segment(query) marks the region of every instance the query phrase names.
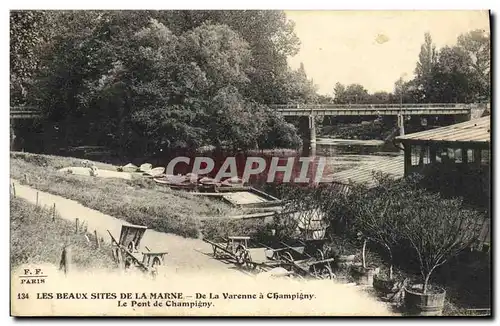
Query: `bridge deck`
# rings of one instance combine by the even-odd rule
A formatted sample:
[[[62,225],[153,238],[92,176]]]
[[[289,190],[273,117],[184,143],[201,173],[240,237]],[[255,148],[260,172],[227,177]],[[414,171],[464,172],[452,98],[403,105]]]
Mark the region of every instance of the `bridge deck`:
[[[324,105],[314,104],[299,104],[271,105],[271,107],[285,116],[307,116],[311,115],[316,116],[394,116],[399,114],[408,115],[447,115],[470,114],[472,109],[470,105],[465,104],[443,103],[415,104],[410,104],[328,104]],[[41,112],[37,107],[20,106],[10,108],[10,115],[11,119],[28,119],[41,117]]]
[[[445,115],[468,114],[471,112],[471,108],[463,104],[443,103],[445,104],[354,104],[337,104],[317,105],[313,104],[295,105],[275,105],[270,106],[285,116],[307,116],[311,115],[320,116],[379,116],[388,115],[392,116],[400,114],[407,115]]]

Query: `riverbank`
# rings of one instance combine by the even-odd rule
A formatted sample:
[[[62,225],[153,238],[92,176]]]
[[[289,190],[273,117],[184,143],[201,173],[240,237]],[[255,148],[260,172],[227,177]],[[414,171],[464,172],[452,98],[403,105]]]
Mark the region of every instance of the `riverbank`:
[[[129,180],[114,178],[103,178],[68,174],[57,171],[62,167],[69,166],[81,165],[81,160],[75,159],[25,153],[11,153],[10,168],[10,177],[36,189],[77,201],[87,207],[92,208],[104,213],[120,217],[133,224],[145,225],[158,231],[172,233],[186,237],[198,238],[200,232],[201,218],[214,218],[242,214],[241,210],[231,206],[221,201],[216,201],[198,196],[193,196],[188,193],[172,190],[155,184],[150,180],[144,178]],[[98,162],[90,162],[101,168],[116,172],[116,167]]]
[[[62,250],[68,244],[72,249],[72,264],[79,269],[91,269],[95,268],[112,270],[115,266],[112,260],[111,247],[105,243],[101,243],[97,248],[93,231],[75,233],[75,223],[62,218],[59,214],[54,215],[50,208],[38,206],[22,198],[11,197],[10,204],[11,249],[10,253],[12,270],[23,264],[58,264],[61,258]]]

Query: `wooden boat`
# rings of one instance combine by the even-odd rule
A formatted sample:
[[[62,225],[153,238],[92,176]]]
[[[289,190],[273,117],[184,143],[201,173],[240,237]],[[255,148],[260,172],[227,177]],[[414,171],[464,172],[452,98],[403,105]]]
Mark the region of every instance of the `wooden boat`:
[[[161,177],[153,177],[153,179],[156,183],[170,187],[171,189],[188,190],[192,190],[197,189],[198,183],[196,182],[191,182],[191,179],[184,175],[177,175],[179,176],[171,175],[165,175]]]
[[[127,165],[121,167],[123,172],[137,172],[139,169],[139,167],[131,163],[130,163],[126,164]]]
[[[165,170],[165,168],[163,167],[157,167],[143,173],[143,175],[150,177],[158,177],[164,174]]]
[[[142,172],[147,172],[151,170],[152,169],[152,165],[149,163],[146,163],[142,164],[139,168],[139,170]]]
[[[236,176],[229,178],[221,182],[221,186],[228,187],[241,187],[244,185],[244,181],[240,178]]]

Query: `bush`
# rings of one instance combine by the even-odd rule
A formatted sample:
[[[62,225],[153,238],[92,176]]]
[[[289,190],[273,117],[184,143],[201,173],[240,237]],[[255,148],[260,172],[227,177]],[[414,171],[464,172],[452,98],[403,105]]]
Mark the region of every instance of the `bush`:
[[[470,246],[477,238],[481,223],[485,217],[482,213],[465,207],[460,199],[445,199],[438,193],[428,191],[420,187],[421,177],[416,175],[400,180],[392,180],[382,175],[377,175],[378,186],[372,189],[361,186],[352,187],[351,192],[342,200],[335,200],[336,206],[336,212],[341,212],[345,220],[350,221],[351,233],[361,233],[365,239],[375,242],[386,248],[389,254],[389,259],[392,263],[393,251],[398,248],[406,253],[405,260],[416,260],[420,270],[425,293],[431,276],[435,269]]]

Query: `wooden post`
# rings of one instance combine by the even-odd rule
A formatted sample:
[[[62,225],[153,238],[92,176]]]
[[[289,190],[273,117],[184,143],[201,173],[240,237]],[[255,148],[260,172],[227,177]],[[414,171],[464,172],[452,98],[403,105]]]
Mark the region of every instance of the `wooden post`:
[[[24,177],[25,180],[24,180],[26,184],[29,184],[29,181],[28,176],[25,172]]]
[[[12,183],[12,186],[13,196],[16,197],[16,192],[15,183]]]
[[[79,223],[79,218],[76,218],[75,223],[75,232],[77,235],[78,231]]]
[[[52,217],[52,221],[55,221],[56,211],[56,203],[53,204]]]
[[[40,205],[39,204],[39,193],[37,190],[36,197],[36,206]]]
[[[431,164],[435,164],[436,162],[436,148],[435,146],[431,144],[429,149],[430,157],[430,162]]]
[[[68,274],[69,270],[70,272],[71,260],[71,249],[69,245],[66,245],[63,249],[61,257],[60,266],[60,268],[59,269],[64,271],[65,274]]]
[[[464,165],[468,163],[468,149],[463,147],[461,148],[462,156],[462,162]]]
[[[96,248],[100,248],[100,244],[99,239],[97,234],[97,230],[94,230],[95,240],[96,244]]]
[[[409,175],[411,171],[411,144],[407,142],[406,142],[403,144],[404,148],[404,173],[405,175]]]

